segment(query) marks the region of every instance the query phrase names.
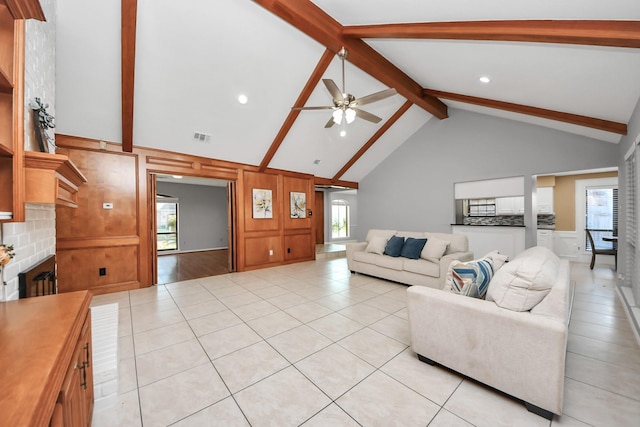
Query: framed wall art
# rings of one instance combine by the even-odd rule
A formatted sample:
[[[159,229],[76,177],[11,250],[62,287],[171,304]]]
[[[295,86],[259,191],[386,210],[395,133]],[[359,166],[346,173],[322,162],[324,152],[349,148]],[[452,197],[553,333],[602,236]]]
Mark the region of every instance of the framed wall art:
[[[253,219],[268,219],[273,218],[272,202],[272,190],[268,189],[253,189],[253,204]]]
[[[300,192],[290,192],[290,218],[306,218],[306,193]]]

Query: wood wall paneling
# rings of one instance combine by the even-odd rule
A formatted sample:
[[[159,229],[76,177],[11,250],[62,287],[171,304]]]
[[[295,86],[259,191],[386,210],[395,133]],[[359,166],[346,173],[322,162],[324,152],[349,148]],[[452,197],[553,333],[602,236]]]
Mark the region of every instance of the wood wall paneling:
[[[306,259],[304,260],[314,259],[315,252],[314,237],[309,231],[305,233],[301,234],[286,235],[284,239],[285,246],[284,255],[286,261]]]
[[[283,199],[284,225],[284,229],[299,229],[303,228],[310,229],[313,225],[313,218],[308,216],[307,214],[309,210],[313,210],[315,202],[314,194],[313,181],[307,178],[297,178],[288,176],[284,176],[284,195]],[[291,192],[305,193],[307,206],[305,209],[305,218],[291,218]]]
[[[244,261],[245,259],[244,265],[246,269],[249,269],[275,263],[280,263],[283,261],[282,246],[282,239],[280,235],[272,236],[266,236],[254,235],[256,236],[246,237],[244,243]]]
[[[57,256],[58,266],[58,287],[60,293],[82,290],[90,290],[96,293],[102,293],[101,287],[120,289],[123,284],[135,284],[132,288],[138,287],[137,268],[138,249],[136,244],[135,246],[122,246],[64,250],[58,250]],[[100,277],[99,272],[100,268],[106,268],[106,275]]]
[[[131,155],[114,154],[105,152],[78,150],[66,150],[65,152],[78,168],[86,176],[88,183],[78,188],[78,209],[68,209],[60,208],[56,210],[57,220],[57,238],[62,239],[74,239],[91,237],[118,236],[138,235],[137,214],[137,176],[136,157]],[[103,203],[113,203],[113,209],[103,209]]]
[[[244,232],[259,231],[278,231],[280,228],[281,212],[281,202],[282,195],[280,189],[279,180],[277,175],[244,171],[244,196],[242,201],[244,206]],[[272,218],[253,218],[253,189],[258,189],[271,190],[272,194],[271,209]]]

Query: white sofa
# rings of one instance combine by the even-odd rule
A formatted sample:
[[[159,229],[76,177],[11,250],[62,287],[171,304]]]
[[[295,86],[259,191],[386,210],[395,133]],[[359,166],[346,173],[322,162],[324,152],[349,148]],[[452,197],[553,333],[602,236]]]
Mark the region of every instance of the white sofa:
[[[571,304],[570,269],[568,261],[561,260],[546,248],[536,247],[523,252],[496,271],[488,285],[487,300],[468,297],[447,291],[421,287],[412,287],[407,290],[411,346],[421,360],[431,364],[435,362],[524,401],[527,409],[548,419],[562,414],[565,370],[565,359]],[[513,309],[525,309],[541,297],[541,301],[525,312]],[[549,282],[546,296],[542,295],[543,282]],[[516,307],[503,308],[511,304]]]
[[[357,272],[409,285],[421,285],[440,289],[444,285],[446,272],[449,265],[453,260],[467,261],[473,259],[473,253],[468,251],[468,241],[467,236],[460,234],[432,233],[428,232],[408,232],[404,231],[371,229],[368,233],[364,242],[350,243],[346,244],[346,254],[349,270],[353,273]],[[395,235],[404,237],[421,238],[426,238],[429,245],[429,239],[449,242],[443,256],[436,259],[410,259],[402,257],[394,257],[366,251],[369,244],[376,238],[388,239]]]

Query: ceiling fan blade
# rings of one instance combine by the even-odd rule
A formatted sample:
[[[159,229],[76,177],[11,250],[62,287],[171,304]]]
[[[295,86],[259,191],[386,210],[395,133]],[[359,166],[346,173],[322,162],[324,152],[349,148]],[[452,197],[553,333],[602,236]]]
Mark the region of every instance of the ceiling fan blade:
[[[335,123],[333,117],[331,117],[324,127],[327,128],[331,128]]]
[[[322,80],[332,97],[334,101],[334,103],[340,103],[340,104],[344,103],[344,98],[342,93],[338,87],[332,79],[324,79]]]
[[[358,106],[369,104],[387,98],[396,94],[397,93],[396,89],[391,88],[389,89],[383,90],[357,99],[351,102],[351,104],[355,104]]]
[[[351,108],[356,111],[356,116],[365,120],[375,123],[379,123],[382,119],[379,117],[373,114],[357,108]]]
[[[293,107],[290,109],[295,110],[318,110],[335,109],[335,107],[331,106],[312,106],[308,107]]]

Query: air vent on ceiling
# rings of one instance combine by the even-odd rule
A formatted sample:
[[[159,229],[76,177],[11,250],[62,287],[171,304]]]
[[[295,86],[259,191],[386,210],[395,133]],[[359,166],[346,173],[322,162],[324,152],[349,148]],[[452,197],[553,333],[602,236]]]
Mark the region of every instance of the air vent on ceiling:
[[[195,141],[204,142],[209,142],[211,138],[211,136],[212,135],[199,132],[195,132],[194,131],[193,138]]]

